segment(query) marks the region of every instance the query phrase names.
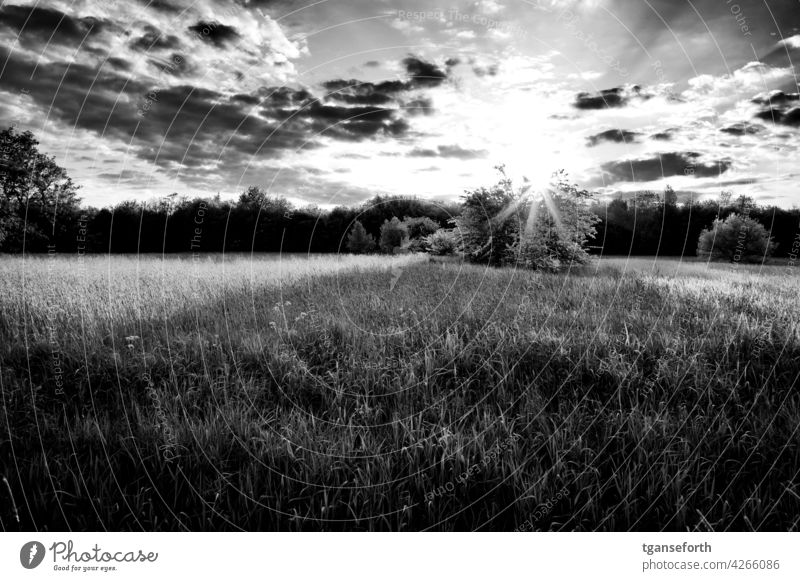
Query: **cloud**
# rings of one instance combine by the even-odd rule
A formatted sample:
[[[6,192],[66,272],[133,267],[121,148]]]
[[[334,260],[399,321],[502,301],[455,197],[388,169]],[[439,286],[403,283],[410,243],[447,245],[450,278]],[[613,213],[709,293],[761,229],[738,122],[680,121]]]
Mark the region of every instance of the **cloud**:
[[[778,46],[785,46],[791,49],[800,50],[800,34],[796,34],[786,38],[778,42]]]
[[[740,122],[721,128],[720,131],[732,135],[739,136],[756,134],[762,131],[763,127],[758,124],[752,124],[745,122]]]
[[[672,176],[718,177],[732,166],[732,161],[722,159],[703,163],[699,162],[700,154],[695,152],[672,153],[664,153],[653,157],[633,159],[609,162],[602,165],[607,183],[622,181],[637,182],[646,182]]]
[[[323,82],[322,87],[327,93],[326,97],[333,101],[341,102],[348,105],[365,106],[388,106],[393,105],[407,108],[411,114],[429,114],[433,112],[432,101],[428,96],[417,96],[405,106],[403,102],[403,94],[436,87],[444,82],[447,78],[447,74],[435,65],[414,57],[407,57],[402,62],[408,75],[408,80],[391,80],[374,83],[352,79],[336,79]]]
[[[172,50],[182,46],[177,36],[171,35],[163,35],[154,25],[146,24],[142,36],[131,41],[129,45],[133,50],[149,52],[148,51],[161,49]]]
[[[761,105],[776,106],[785,105],[792,102],[800,100],[800,93],[786,93],[780,90],[776,90],[768,93],[762,93],[754,97],[751,102]]]
[[[176,14],[181,12],[185,9],[179,5],[168,0],[139,0],[140,3],[148,8],[161,12],[171,14]]]
[[[227,44],[240,38],[240,35],[236,28],[218,22],[206,21],[200,21],[193,25],[188,27],[188,30],[195,34],[199,38],[205,42],[210,43],[219,48],[224,48]]]
[[[626,130],[614,129],[610,129],[588,137],[587,140],[588,141],[587,146],[592,147],[604,142],[625,143],[632,143],[636,141],[636,137],[640,135],[639,133]]]
[[[403,105],[403,107],[409,114],[414,115],[424,114],[425,115],[431,115],[435,110],[433,106],[433,100],[429,97],[419,97]]]
[[[770,66],[760,61],[753,61],[746,64],[732,73],[718,76],[707,74],[699,75],[688,80],[689,88],[681,95],[688,100],[714,105],[729,105],[737,102],[746,96],[770,86],[780,86],[795,79],[792,67],[779,68]]]
[[[87,130],[106,138],[131,144],[132,153],[163,166],[178,162],[189,167],[204,167],[215,164],[223,149],[240,156],[278,154],[283,151],[319,147],[325,139],[356,142],[380,138],[396,138],[405,135],[410,127],[404,109],[395,107],[329,105],[321,102],[306,88],[263,87],[256,92],[227,95],[218,91],[186,84],[162,87],[111,72],[103,73],[102,84],[96,82],[90,91],[97,72],[94,68],[74,63],[47,63],[36,66],[35,62],[1,48],[0,59],[8,59],[3,78],[3,89],[10,92],[28,87],[32,69],[36,68],[36,90],[29,95],[42,110],[48,110],[51,119],[67,127]]]
[[[406,155],[409,157],[416,157],[431,158],[435,157],[446,158],[452,158],[466,160],[480,158],[487,156],[489,151],[483,150],[465,149],[458,145],[438,145],[435,149],[423,148],[414,148]]]
[[[383,105],[393,102],[394,98],[394,93],[398,92],[394,86],[385,86],[381,83],[381,87],[373,83],[367,82],[361,82],[354,79],[349,80],[334,80],[323,83],[323,88],[327,91],[331,91],[327,96],[334,100],[350,104],[365,105]]]
[[[794,107],[787,110],[783,110],[775,108],[763,110],[755,114],[755,117],[759,119],[770,121],[774,123],[795,127],[800,127],[800,107]]]
[[[582,92],[577,94],[573,103],[573,107],[584,110],[594,110],[621,107],[626,106],[633,98],[646,99],[650,98],[650,95],[642,93],[641,89],[637,84],[629,88],[625,87],[619,87],[603,90],[597,93]]]
[[[410,78],[410,84],[413,88],[430,87],[435,87],[440,85],[447,79],[447,74],[434,64],[430,63],[412,55],[406,58],[402,61]]]
[[[677,132],[677,128],[670,128],[650,135],[650,139],[658,141],[668,141],[672,140],[675,133]]]
[[[55,9],[32,6],[4,5],[0,11],[0,25],[17,33],[20,41],[23,46],[31,48],[37,48],[46,43],[72,46],[80,44],[85,38],[97,35],[115,26],[107,20],[89,17],[75,18]]]

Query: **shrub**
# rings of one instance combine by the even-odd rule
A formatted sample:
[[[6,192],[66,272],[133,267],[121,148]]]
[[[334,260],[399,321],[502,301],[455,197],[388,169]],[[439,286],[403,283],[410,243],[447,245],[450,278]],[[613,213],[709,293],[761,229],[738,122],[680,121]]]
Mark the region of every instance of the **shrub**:
[[[392,217],[391,221],[386,219],[380,229],[380,240],[379,245],[381,250],[386,253],[393,254],[396,248],[402,247],[408,239],[408,233],[403,223],[397,217]]]
[[[457,237],[454,231],[450,230],[441,230],[441,229],[427,236],[425,240],[427,244],[429,253],[435,255],[441,256],[453,254],[456,250],[458,245]]]
[[[402,223],[405,227],[411,241],[423,239],[437,231],[440,227],[438,223],[430,218],[425,216],[421,217],[405,217]]]
[[[347,249],[352,253],[356,254],[360,254],[372,252],[375,249],[376,245],[374,237],[368,233],[360,221],[356,221],[348,237],[346,245]]]
[[[525,227],[521,230],[515,243],[509,247],[506,261],[527,268],[554,271],[560,270],[571,265],[588,263],[590,257],[586,249],[586,244],[596,233],[595,224],[600,220],[592,211],[588,203],[592,194],[566,181],[565,175],[559,172],[555,176],[553,186],[537,197],[528,198],[525,210]]]
[[[463,196],[463,207],[462,214],[454,220],[460,233],[462,249],[467,259],[473,262],[495,265],[499,265],[503,262],[505,253],[517,238],[521,217],[516,207],[520,194],[513,191],[511,181],[504,175],[502,166],[498,168],[503,178],[491,188],[479,188],[467,193]]]
[[[711,228],[703,230],[699,237],[697,251],[698,256],[706,258],[728,260],[732,262],[737,262],[741,260],[749,262],[762,260],[773,253],[777,245],[773,241],[762,224],[746,215],[741,215],[734,213],[723,220],[715,219]]]
[[[550,188],[536,195],[529,194],[527,185],[516,192],[500,166],[502,179],[490,189],[481,188],[465,195],[463,214],[455,220],[460,231],[464,255],[471,261],[492,264],[511,264],[533,269],[558,270],[575,263],[585,263],[590,259],[585,244],[596,234],[595,225],[599,220],[589,205],[591,193],[567,182],[564,172],[557,172]]]

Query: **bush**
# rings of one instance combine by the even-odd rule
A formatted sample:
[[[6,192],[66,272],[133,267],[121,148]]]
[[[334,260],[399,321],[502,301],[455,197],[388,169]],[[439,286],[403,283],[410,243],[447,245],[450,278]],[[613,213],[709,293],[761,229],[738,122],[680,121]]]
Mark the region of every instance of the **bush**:
[[[423,239],[437,231],[440,227],[438,223],[430,218],[425,216],[421,217],[405,217],[402,223],[405,227],[411,241]]]
[[[563,172],[556,173],[551,187],[537,195],[529,195],[527,186],[515,191],[500,166],[503,176],[500,182],[489,189],[481,188],[465,195],[463,214],[455,220],[459,229],[465,256],[471,261],[492,264],[514,265],[528,268],[555,271],[576,263],[581,264],[590,260],[585,246],[596,233],[595,225],[599,220],[589,205],[591,193],[567,182]]]
[[[380,240],[379,245],[381,250],[386,253],[391,254],[395,252],[395,249],[400,248],[404,245],[408,238],[408,233],[403,223],[395,217],[390,220],[385,220],[380,229]]]
[[[376,245],[374,237],[368,233],[360,221],[356,221],[348,237],[346,245],[347,249],[352,253],[356,254],[360,254],[372,252],[375,249]]]
[[[498,168],[503,178],[491,188],[479,188],[463,195],[463,207],[462,214],[454,220],[460,235],[462,249],[467,259],[472,262],[494,265],[499,265],[503,263],[505,253],[517,238],[522,217],[517,209],[517,203],[521,194],[513,191],[511,181],[504,175],[502,166]]]
[[[525,226],[519,234],[517,241],[508,249],[507,262],[526,268],[550,271],[557,271],[573,265],[587,263],[590,258],[585,246],[596,233],[595,224],[600,220],[592,211],[588,203],[592,195],[585,190],[579,190],[576,185],[567,182],[563,173],[558,173],[552,188],[535,198],[529,198],[527,202]]]
[[[437,256],[452,255],[456,251],[458,244],[457,236],[453,230],[442,230],[440,229],[426,237],[426,241],[429,253]]]
[[[711,229],[704,229],[699,237],[697,251],[698,256],[706,258],[726,260],[733,262],[745,261],[749,262],[762,260],[772,254],[777,245],[773,241],[762,224],[746,215],[742,216],[734,213],[723,220],[715,219]]]

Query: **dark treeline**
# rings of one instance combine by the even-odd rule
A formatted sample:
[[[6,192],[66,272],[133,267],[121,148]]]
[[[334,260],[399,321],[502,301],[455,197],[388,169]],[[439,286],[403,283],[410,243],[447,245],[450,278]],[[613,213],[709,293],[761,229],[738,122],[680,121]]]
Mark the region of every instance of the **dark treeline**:
[[[358,206],[322,210],[313,206],[297,208],[283,198],[269,195],[257,187],[250,187],[234,201],[224,201],[219,198],[180,198],[175,194],[156,202],[123,202],[111,208],[99,209],[81,206],[77,187],[53,158],[39,152],[37,140],[30,131],[18,132],[12,127],[0,131],[0,252],[174,253],[189,252],[345,252],[347,235],[358,220],[369,236],[379,240],[381,227],[386,220],[427,217],[443,228],[452,228],[465,205],[457,202],[440,204],[415,198],[378,196]],[[723,194],[718,200],[678,203],[676,193],[669,187],[662,193],[640,192],[626,199],[594,203],[592,210],[599,218],[596,236],[589,243],[594,254],[695,256],[700,233],[716,220],[737,212],[762,223],[777,245],[775,256],[787,256],[800,240],[800,210],[756,205],[750,197]]]
[[[156,202],[123,202],[111,208],[99,209],[81,206],[77,187],[53,158],[40,152],[35,136],[30,131],[18,132],[12,127],[0,131],[0,252],[172,253],[191,252],[346,252],[347,235],[358,220],[369,236],[379,240],[381,227],[386,220],[427,217],[443,228],[452,228],[465,205],[457,202],[440,204],[415,198],[378,196],[358,206],[322,210],[313,206],[296,208],[284,198],[271,196],[256,186],[248,188],[237,200],[179,198],[176,194]],[[724,194],[717,200],[679,203],[676,193],[669,187],[662,193],[640,192],[626,199],[594,203],[592,210],[599,218],[596,236],[589,243],[594,254],[696,256],[699,235],[716,220],[736,212],[762,223],[776,244],[775,256],[787,256],[800,240],[800,210],[756,205],[750,197]]]
[[[76,208],[66,214],[60,214],[54,236],[28,237],[25,247],[29,252],[45,252],[51,243],[57,252],[123,253],[240,252],[303,252],[326,253],[346,252],[346,236],[357,219],[377,240],[382,224],[393,217],[428,217],[444,228],[452,228],[451,219],[461,214],[460,203],[438,204],[416,198],[377,196],[361,205],[323,210],[312,206],[297,208],[281,197],[269,196],[257,188],[251,188],[235,201],[224,201],[218,198],[179,198],[158,202],[125,202],[108,209]],[[644,192],[625,200],[619,198],[608,202],[595,202],[592,209],[600,219],[595,239],[590,243],[594,254],[628,255],[695,256],[698,239],[702,230],[711,226],[714,220],[735,213],[748,215],[763,224],[778,245],[774,256],[787,256],[800,232],[800,211],[758,205],[746,197],[679,204],[661,195]],[[21,249],[21,241],[7,238],[2,249],[13,252]]]
[[[378,196],[359,206],[322,210],[313,206],[297,208],[281,197],[269,196],[253,186],[236,201],[225,201],[218,198],[179,198],[158,202],[125,202],[108,209],[77,208],[67,216],[62,216],[53,236],[45,236],[27,241],[26,250],[33,252],[46,252],[49,244],[54,245],[57,252],[118,253],[245,252],[303,252],[326,253],[346,252],[346,236],[357,219],[371,233],[378,236],[382,224],[393,217],[430,217],[441,227],[448,227],[448,221],[459,213],[459,203],[438,204],[415,198]],[[13,251],[10,243],[4,250]]]
[[[593,243],[595,252],[601,247],[604,254],[615,255],[628,255],[695,256],[699,237],[703,230],[710,227],[716,218],[723,219],[734,213],[747,216],[760,222],[767,230],[777,245],[774,256],[785,257],[790,253],[796,239],[800,234],[800,209],[796,208],[789,210],[773,206],[757,205],[751,197],[741,196],[734,199],[730,194],[723,193],[719,199],[699,202],[692,199],[678,205],[672,190],[668,187],[665,193],[661,195],[651,192],[641,192],[626,200],[618,198],[608,203],[595,204],[593,209],[601,219],[597,226],[597,235]]]

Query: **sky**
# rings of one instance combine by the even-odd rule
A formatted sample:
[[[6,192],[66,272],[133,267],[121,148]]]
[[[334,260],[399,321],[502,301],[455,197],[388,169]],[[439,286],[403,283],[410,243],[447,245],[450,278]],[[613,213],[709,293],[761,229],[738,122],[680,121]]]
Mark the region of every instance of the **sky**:
[[[41,148],[69,171],[85,203],[103,207],[128,199],[155,199],[170,194],[234,198],[252,184],[299,204],[326,207],[361,203],[377,194],[410,195],[443,202],[455,200],[466,190],[495,183],[500,163],[511,178],[544,188],[555,171],[564,169],[575,183],[609,197],[670,187],[709,198],[726,191],[785,207],[800,206],[800,100],[796,64],[800,62],[800,11],[795,0],[407,0],[185,0],[56,0],[34,3],[10,0],[0,7],[0,121],[36,134]]]

